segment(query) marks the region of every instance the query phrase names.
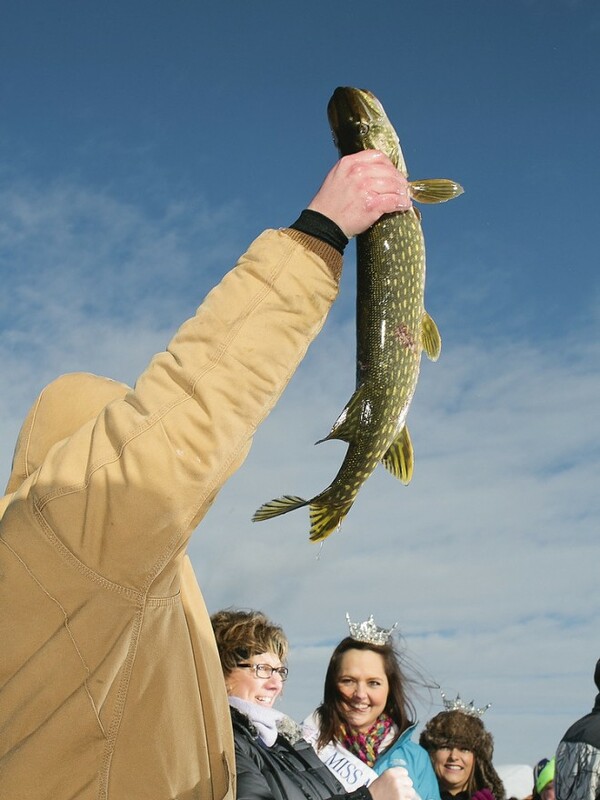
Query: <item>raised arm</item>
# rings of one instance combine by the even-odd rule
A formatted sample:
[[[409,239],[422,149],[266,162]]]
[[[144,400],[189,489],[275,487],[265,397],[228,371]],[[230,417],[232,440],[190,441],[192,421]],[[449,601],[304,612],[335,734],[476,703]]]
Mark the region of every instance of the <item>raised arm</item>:
[[[156,355],[129,395],[110,404],[97,418],[50,452],[34,481],[35,504],[50,528],[79,559],[108,580],[140,590],[151,586],[162,594],[160,582],[167,588],[172,578],[167,569],[174,553],[180,551],[221,487],[246,456],[255,430],[274,405],[322,325],[337,294],[343,244],[339,246],[309,224],[262,234],[174,336],[165,352]],[[371,150],[343,158],[333,168],[308,207],[350,237],[369,227],[382,214],[410,206],[405,180],[384,155]]]

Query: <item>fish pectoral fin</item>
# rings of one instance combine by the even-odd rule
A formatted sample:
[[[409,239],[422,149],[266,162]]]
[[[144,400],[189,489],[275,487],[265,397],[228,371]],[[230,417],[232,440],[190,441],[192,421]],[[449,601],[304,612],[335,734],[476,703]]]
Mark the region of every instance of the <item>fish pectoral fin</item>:
[[[259,507],[254,514],[252,518],[253,522],[266,520],[289,512],[307,505],[310,502],[299,497],[286,495],[268,502]]]
[[[310,505],[310,517],[311,525],[309,537],[311,542],[320,542],[339,529],[343,520],[352,506],[352,501],[340,507],[332,506],[319,502],[319,498],[315,498]]]
[[[422,327],[422,345],[425,352],[429,359],[436,362],[441,352],[441,337],[436,324],[428,313],[424,312],[421,325]]]
[[[414,465],[414,452],[408,429],[405,425],[385,453],[381,460],[386,469],[403,483],[408,484],[412,478]]]
[[[332,427],[328,435],[322,439],[318,440],[315,444],[334,439],[342,440],[348,443],[353,440],[356,432],[359,428],[362,411],[362,403],[363,385],[361,384],[352,396],[350,400]]]
[[[445,202],[461,195],[464,191],[463,187],[459,184],[453,181],[446,179],[423,179],[425,180],[414,181],[409,183],[409,192],[412,198],[418,202],[431,204]]]

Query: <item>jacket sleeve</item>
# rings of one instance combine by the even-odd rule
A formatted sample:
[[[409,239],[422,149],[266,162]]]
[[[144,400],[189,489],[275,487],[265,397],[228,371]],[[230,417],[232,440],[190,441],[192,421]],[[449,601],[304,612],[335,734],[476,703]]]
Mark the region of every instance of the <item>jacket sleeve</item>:
[[[600,800],[600,750],[592,745],[584,742],[571,742],[561,741],[556,753],[555,790],[557,800]]]
[[[317,760],[317,769],[311,768],[306,759],[306,753],[298,752],[298,744],[294,747],[285,744],[282,750],[277,742],[272,748],[267,748],[250,739],[247,732],[242,733],[234,721],[235,756],[237,781],[236,800],[372,800],[372,796],[367,787],[362,787],[350,793],[331,793],[337,790],[328,787],[328,782],[333,786],[339,786],[334,776]],[[312,758],[316,759],[314,751],[305,741],[302,746],[308,750]],[[322,769],[329,781],[318,776]]]
[[[428,754],[421,746],[411,740],[407,740],[391,747],[376,763],[374,768],[379,775],[389,768],[401,766],[407,769],[415,790],[421,800],[440,800],[439,785]]]
[[[264,775],[256,763],[248,753],[242,752],[236,743],[235,759],[236,765],[236,800],[277,800],[275,795]]]
[[[419,766],[416,770],[413,780],[413,784],[417,792],[422,800],[440,800],[439,784],[429,758],[426,754],[424,758],[420,760]]]
[[[236,800],[292,800],[281,786],[281,792],[277,793],[270,786],[259,766],[250,755],[243,752],[236,745],[236,765],[237,783]],[[327,800],[372,800],[372,796],[367,787],[361,787],[353,792],[331,795]],[[305,795],[310,798],[310,793]]]
[[[250,247],[231,272],[209,294],[194,316],[182,325],[164,352],[157,355],[139,378],[133,392],[107,406],[98,418],[52,449],[36,475],[32,488],[37,516],[75,557],[108,580],[143,592],[162,574],[166,590],[174,554],[181,552],[221,486],[246,457],[255,430],[274,405],[322,325],[337,293],[341,257],[330,247],[296,231],[266,231]]]

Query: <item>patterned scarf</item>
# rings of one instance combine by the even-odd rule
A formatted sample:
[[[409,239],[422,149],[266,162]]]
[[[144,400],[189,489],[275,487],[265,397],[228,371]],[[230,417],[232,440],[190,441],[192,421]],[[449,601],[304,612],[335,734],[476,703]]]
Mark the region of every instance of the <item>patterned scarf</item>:
[[[382,742],[390,730],[393,724],[391,717],[385,712],[380,715],[367,732],[363,733],[343,724],[342,724],[340,733],[341,735],[340,740],[344,747],[359,758],[370,767],[374,765]]]

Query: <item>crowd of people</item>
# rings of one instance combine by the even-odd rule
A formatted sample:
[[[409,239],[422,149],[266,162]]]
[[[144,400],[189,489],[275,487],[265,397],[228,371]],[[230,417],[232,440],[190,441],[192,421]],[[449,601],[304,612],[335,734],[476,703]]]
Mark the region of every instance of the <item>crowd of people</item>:
[[[599,800],[598,748],[591,745],[590,731],[598,733],[597,709],[568,731],[558,749],[558,762],[564,762],[561,780],[568,786],[558,795],[555,790],[557,757],[543,758],[528,773],[527,790],[508,796],[505,785],[493,763],[493,739],[482,720],[484,709],[442,696],[445,708],[424,725],[418,744],[411,738],[416,726],[415,712],[392,638],[393,629],[378,628],[372,617],[361,623],[349,623],[350,634],[336,646],[330,658],[325,677],[322,704],[299,725],[274,707],[289,673],[286,664],[289,643],[282,629],[259,611],[226,609],[211,616],[231,711],[237,768],[237,799],[242,800],[343,800],[564,800]],[[600,689],[600,660],[596,669],[596,682]]]
[[[263,232],[175,335],[164,352],[154,357],[133,388],[85,372],[62,376],[43,390],[21,426],[6,494],[0,500],[0,797],[15,800],[318,800],[341,797],[356,800],[505,800],[504,788],[492,764],[492,742],[479,716],[448,708],[425,726],[419,745],[411,739],[416,719],[392,642],[371,621],[353,628],[332,654],[320,707],[300,726],[272,707],[287,676],[287,640],[283,631],[258,612],[222,611],[210,620],[186,550],[190,538],[227,479],[245,460],[257,427],[273,407],[321,327],[337,295],[345,245],[385,214],[411,208],[407,180],[383,154],[371,149],[342,158],[329,172],[314,198],[289,228]],[[589,796],[569,787],[561,796],[558,759],[565,759],[574,774],[582,760],[597,771],[598,710],[568,734],[557,754],[557,800],[583,800]],[[540,782],[550,773],[546,764],[535,781],[540,800],[552,800]],[[571,773],[563,785],[575,786]]]

